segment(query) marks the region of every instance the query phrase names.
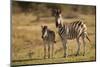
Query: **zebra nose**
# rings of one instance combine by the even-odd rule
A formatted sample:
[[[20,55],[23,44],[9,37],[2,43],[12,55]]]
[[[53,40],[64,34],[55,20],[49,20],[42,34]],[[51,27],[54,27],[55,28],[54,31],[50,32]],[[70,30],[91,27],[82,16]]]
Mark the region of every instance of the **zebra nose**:
[[[40,37],[43,38],[43,36]]]

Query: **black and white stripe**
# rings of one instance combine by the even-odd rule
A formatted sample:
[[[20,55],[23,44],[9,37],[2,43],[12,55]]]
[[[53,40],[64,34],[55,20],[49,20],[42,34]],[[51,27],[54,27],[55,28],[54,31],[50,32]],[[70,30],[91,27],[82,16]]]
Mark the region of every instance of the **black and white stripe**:
[[[53,57],[53,52],[55,40],[55,32],[47,28],[49,27],[45,26],[41,26],[42,30],[42,38],[44,42],[44,58],[46,58],[46,54],[48,51],[48,58],[50,58],[50,54],[52,54],[51,57],[52,55],[52,59]],[[47,51],[46,49],[46,45],[48,49]],[[53,49],[52,50],[52,51],[49,50]]]
[[[61,10],[55,10],[55,21],[57,29],[58,29],[58,33],[61,38],[64,50],[64,57],[67,57],[65,56],[69,54],[66,54],[67,45],[65,44],[67,44],[67,40],[69,40],[76,39],[76,40],[78,44],[77,52],[76,55],[80,54],[79,53],[80,47],[80,40],[79,42],[80,36],[82,38],[84,47],[83,46],[84,51],[83,56],[85,53],[85,43],[86,45],[85,38],[87,38],[90,42],[90,38],[89,40],[86,30],[87,32],[87,28],[86,26],[83,22],[83,21],[78,20],[80,21],[75,21],[71,23],[65,24],[64,25],[62,20],[64,19],[62,19]]]

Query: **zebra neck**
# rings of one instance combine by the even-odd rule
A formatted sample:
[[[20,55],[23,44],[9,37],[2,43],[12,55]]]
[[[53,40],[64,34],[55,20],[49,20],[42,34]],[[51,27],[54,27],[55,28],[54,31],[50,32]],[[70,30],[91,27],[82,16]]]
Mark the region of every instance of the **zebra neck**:
[[[60,32],[60,33],[65,31],[65,27],[63,26],[58,28],[58,32]]]

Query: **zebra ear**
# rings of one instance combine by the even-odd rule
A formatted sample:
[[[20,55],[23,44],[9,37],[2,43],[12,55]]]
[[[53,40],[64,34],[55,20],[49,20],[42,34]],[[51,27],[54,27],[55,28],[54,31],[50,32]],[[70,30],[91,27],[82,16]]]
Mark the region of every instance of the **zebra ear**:
[[[44,26],[42,24],[41,26],[42,30]]]
[[[61,13],[61,9],[58,9],[58,13]]]

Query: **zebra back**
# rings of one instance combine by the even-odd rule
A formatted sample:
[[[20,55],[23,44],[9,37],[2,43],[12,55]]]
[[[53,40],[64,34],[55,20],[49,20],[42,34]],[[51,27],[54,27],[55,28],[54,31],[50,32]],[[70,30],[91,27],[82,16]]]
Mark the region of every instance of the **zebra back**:
[[[55,32],[47,28],[47,26],[44,26],[42,29],[42,39],[47,42],[50,42],[55,43]]]
[[[80,37],[83,32],[86,32],[87,29],[85,24],[81,21],[74,21],[74,22],[66,24],[63,24],[65,25],[61,27],[61,26],[57,29],[59,29],[58,32],[61,37],[61,38],[74,39]]]

